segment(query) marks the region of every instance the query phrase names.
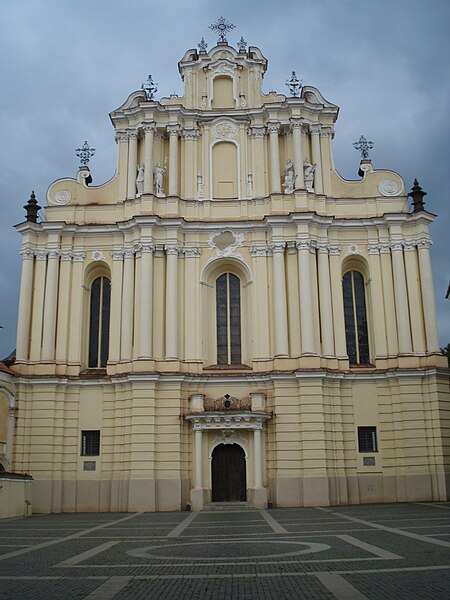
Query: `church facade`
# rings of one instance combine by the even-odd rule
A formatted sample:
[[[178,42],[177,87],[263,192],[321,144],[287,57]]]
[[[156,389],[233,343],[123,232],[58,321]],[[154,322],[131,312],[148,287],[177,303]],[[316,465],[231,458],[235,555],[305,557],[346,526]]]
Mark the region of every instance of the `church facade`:
[[[261,90],[268,61],[257,47],[235,49],[223,40],[210,50],[189,50],[178,64],[185,93],[155,100],[153,88],[134,92],[111,116],[118,149],[117,174],[104,185],[93,186],[86,149],[77,177],[59,179],[48,188],[44,220],[37,222],[34,197],[27,206],[28,220],[16,227],[22,238],[23,263],[14,379],[16,411],[12,463],[15,470],[33,474],[33,508],[36,512],[201,510],[208,501],[247,501],[258,507],[306,506],[447,499],[449,451],[445,446],[444,402],[448,399],[448,370],[439,350],[429,249],[429,226],[435,216],[424,209],[420,187],[415,185],[411,210],[402,178],[392,171],[374,169],[368,157],[361,160],[359,180],[345,181],[333,167],[332,140],[339,109],[309,85],[291,97]]]

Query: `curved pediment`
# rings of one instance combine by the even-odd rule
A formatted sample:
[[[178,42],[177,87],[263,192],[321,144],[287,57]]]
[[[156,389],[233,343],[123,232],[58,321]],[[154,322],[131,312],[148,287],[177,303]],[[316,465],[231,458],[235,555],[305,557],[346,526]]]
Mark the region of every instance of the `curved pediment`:
[[[301,97],[303,98],[310,104],[316,104],[321,105],[325,107],[338,109],[338,106],[326,100],[318,89],[312,86],[305,86],[302,88]]]

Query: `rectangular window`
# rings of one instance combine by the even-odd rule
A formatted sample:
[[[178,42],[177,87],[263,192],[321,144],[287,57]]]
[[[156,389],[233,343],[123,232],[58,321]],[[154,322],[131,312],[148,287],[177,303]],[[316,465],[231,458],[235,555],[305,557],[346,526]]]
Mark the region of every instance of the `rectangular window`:
[[[86,431],[81,431],[81,456],[98,456],[100,453],[100,431],[96,430],[90,430]]]
[[[378,452],[377,444],[376,427],[369,426],[371,427],[358,427],[358,438],[359,452]]]

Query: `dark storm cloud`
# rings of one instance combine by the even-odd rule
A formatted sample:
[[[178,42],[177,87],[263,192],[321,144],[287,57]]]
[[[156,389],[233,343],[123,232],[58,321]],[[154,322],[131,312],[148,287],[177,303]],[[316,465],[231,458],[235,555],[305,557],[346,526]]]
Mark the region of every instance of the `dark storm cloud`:
[[[450,342],[449,301],[443,300],[449,279],[448,248],[449,210],[447,196],[447,180],[449,149],[448,110],[450,95],[448,28],[450,11],[448,1],[379,1],[370,3],[342,0],[260,2],[174,1],[170,2],[98,0],[62,1],[58,0],[24,0],[3,3],[0,30],[0,129],[2,133],[0,193],[0,320],[0,357],[14,349],[18,291],[20,279],[19,237],[11,227],[24,219],[23,206],[33,188],[44,205],[47,186],[56,178],[75,175],[78,164],[73,150],[86,139],[98,150],[91,163],[95,184],[111,178],[116,165],[116,149],[108,113],[122,104],[130,92],[138,88],[150,72],[159,84],[158,97],[183,90],[176,66],[186,50],[195,46],[203,35],[212,47],[216,38],[207,26],[222,14],[237,26],[228,39],[234,46],[242,34],[249,44],[258,46],[270,62],[263,89],[286,92],[285,80],[294,68],[307,84],[316,85],[327,99],[341,107],[334,144],[335,167],[345,178],[355,178],[360,160],[351,143],[362,134],[376,143],[372,155],[375,168],[389,168],[401,173],[409,190],[415,176],[427,192],[427,208],[440,216],[432,228],[434,243],[432,253],[442,345]]]

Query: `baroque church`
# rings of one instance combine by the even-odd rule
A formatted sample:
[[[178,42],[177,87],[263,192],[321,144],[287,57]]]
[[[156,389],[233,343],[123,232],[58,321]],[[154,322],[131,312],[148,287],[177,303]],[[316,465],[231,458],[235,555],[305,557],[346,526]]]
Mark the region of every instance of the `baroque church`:
[[[92,186],[88,144],[79,150],[81,165],[75,178],[64,177],[49,185],[44,219],[37,220],[38,201],[33,194],[26,206],[28,219],[15,227],[22,237],[22,273],[15,363],[1,373],[0,408],[7,417],[0,449],[9,470],[32,474],[34,512],[201,510],[207,503],[245,501],[257,507],[322,506],[365,503],[446,500],[449,488],[449,450],[445,446],[444,402],[448,397],[448,370],[439,349],[430,256],[429,226],[436,216],[424,209],[423,192],[416,181],[409,195],[398,173],[373,168],[364,138],[358,180],[344,180],[334,168],[332,142],[339,109],[312,86],[300,86],[293,73],[289,95],[261,90],[268,62],[260,50],[241,41],[234,50],[221,30],[218,44],[208,51],[205,42],[185,53],[178,65],[185,93],[156,100],[152,79],[110,114],[117,144],[117,172],[109,182]]]

